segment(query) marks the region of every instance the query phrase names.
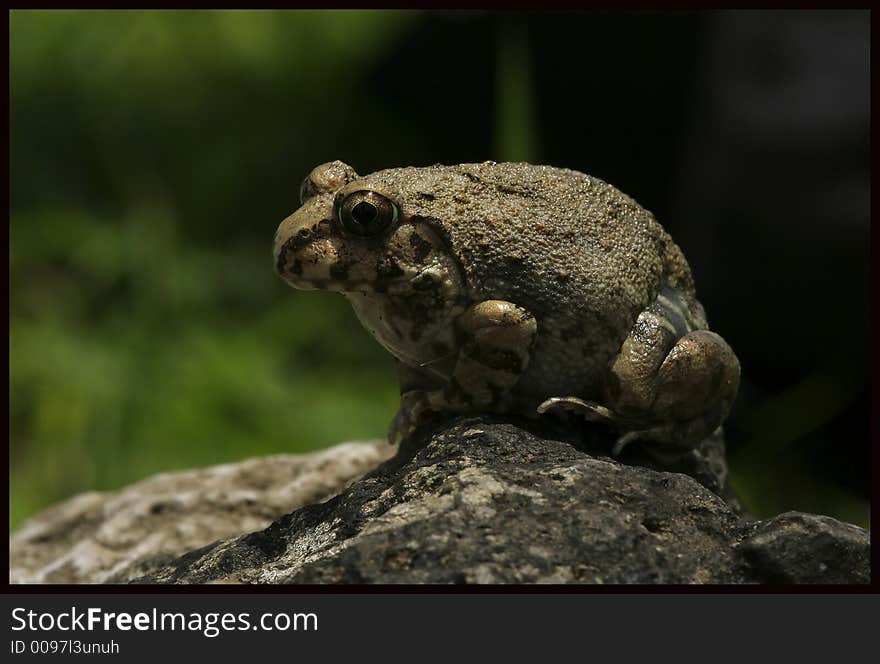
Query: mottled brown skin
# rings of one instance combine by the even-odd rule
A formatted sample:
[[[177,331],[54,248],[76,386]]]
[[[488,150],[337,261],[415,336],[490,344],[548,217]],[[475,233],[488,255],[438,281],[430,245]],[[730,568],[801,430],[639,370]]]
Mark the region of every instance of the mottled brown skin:
[[[364,325],[399,361],[402,406],[391,427],[391,440],[406,436],[434,411],[536,414],[565,409],[616,427],[622,433],[616,449],[636,438],[650,444],[658,456],[671,458],[690,450],[722,423],[739,388],[739,364],[732,350],[719,335],[709,331],[684,255],[651,214],[626,195],[598,179],[570,170],[525,164],[484,163],[384,170],[362,177],[340,161],[316,167],[302,185],[302,207],[280,224],[275,239],[276,270],[294,288],[342,291]]]

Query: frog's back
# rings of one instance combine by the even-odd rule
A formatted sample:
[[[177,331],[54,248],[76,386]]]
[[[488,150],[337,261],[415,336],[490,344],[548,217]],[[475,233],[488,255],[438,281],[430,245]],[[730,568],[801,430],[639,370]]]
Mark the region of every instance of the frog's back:
[[[530,308],[539,317],[561,307],[568,309],[575,325],[585,316],[601,325],[609,325],[624,335],[639,311],[652,300],[664,279],[688,294],[694,291],[690,272],[683,255],[654,217],[629,197],[602,180],[568,169],[517,163],[488,163],[393,169],[367,176],[380,181],[402,199],[411,212],[435,220],[443,230],[466,275],[473,299],[510,299]]]
[[[430,219],[446,237],[465,274],[471,300],[504,299],[529,309],[538,320],[539,332],[535,354],[545,358],[532,363],[523,383],[538,387],[545,382],[557,382],[568,373],[572,387],[602,373],[597,371],[617,350],[641,311],[653,300],[664,281],[679,289],[688,300],[694,296],[691,275],[683,254],[652,215],[628,196],[601,180],[572,170],[521,163],[490,163],[395,169],[369,175],[402,201],[410,215]]]

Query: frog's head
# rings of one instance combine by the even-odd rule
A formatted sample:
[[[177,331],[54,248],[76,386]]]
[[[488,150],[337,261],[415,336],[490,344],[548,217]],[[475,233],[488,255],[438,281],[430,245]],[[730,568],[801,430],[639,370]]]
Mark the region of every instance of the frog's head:
[[[306,290],[316,289],[347,292],[362,291],[383,291],[391,283],[412,279],[417,273],[427,254],[435,247],[435,240],[431,233],[403,212],[395,194],[390,192],[382,183],[369,178],[362,178],[349,166],[338,160],[317,166],[303,182],[300,192],[301,207],[281,223],[275,235],[274,252],[276,271],[293,287]]]

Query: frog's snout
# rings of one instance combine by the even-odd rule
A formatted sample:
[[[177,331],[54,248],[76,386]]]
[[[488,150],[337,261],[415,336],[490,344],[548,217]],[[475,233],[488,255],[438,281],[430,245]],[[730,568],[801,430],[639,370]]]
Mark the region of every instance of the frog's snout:
[[[321,287],[320,283],[327,280],[329,276],[328,264],[334,261],[328,261],[332,250],[326,234],[322,229],[322,221],[301,208],[281,222],[275,234],[274,249],[274,261],[276,272],[292,286],[298,289],[311,290]]]
[[[276,232],[274,246],[274,262],[276,271],[289,285],[301,290],[326,290],[343,292],[353,290],[372,290],[375,275],[371,268],[377,261],[367,247],[347,241],[335,231],[333,222],[323,213],[324,209],[307,204],[282,221]]]

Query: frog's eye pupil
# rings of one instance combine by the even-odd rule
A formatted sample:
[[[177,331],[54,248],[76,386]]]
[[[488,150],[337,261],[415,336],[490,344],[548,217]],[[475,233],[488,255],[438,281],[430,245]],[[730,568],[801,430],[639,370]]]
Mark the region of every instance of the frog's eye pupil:
[[[366,201],[361,201],[352,208],[351,214],[354,221],[368,229],[375,220],[378,215],[378,210],[375,205]]]

